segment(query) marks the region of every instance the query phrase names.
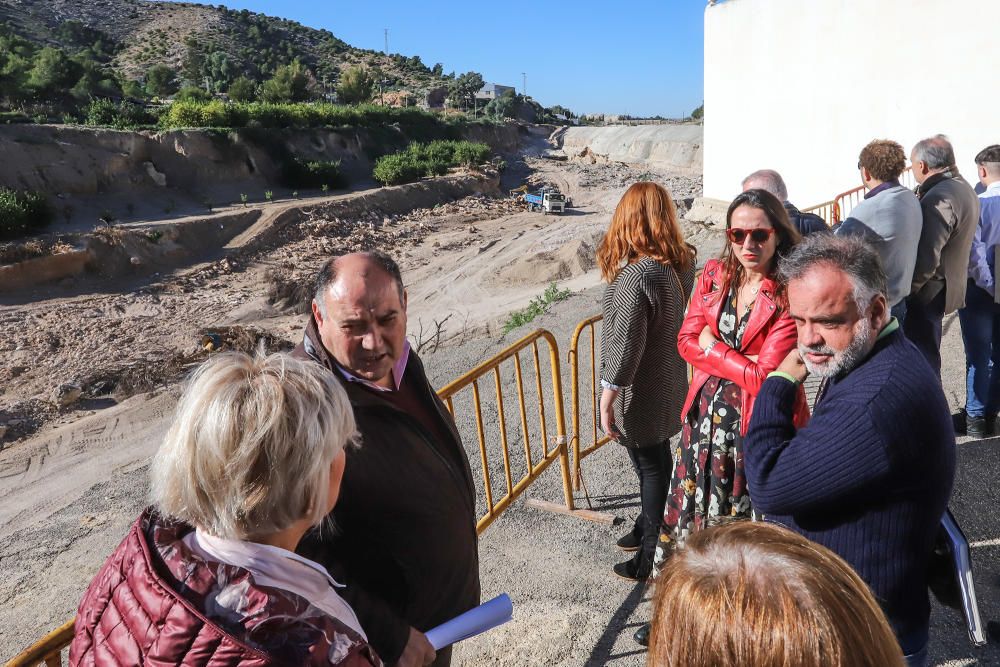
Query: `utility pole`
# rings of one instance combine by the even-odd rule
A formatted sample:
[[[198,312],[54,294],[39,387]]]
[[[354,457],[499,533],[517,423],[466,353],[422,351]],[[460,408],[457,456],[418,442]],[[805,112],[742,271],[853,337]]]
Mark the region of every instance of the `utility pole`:
[[[384,28],[384,51],[385,55],[388,55],[388,36],[389,30],[388,28]]]
[[[522,95],[526,97],[526,73],[522,72]]]

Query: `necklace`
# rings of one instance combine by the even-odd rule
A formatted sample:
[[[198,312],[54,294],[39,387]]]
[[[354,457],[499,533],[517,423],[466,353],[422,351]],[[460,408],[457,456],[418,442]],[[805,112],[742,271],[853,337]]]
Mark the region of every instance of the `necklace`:
[[[750,293],[750,297],[743,306],[743,312],[749,311],[752,307],[755,301],[760,288],[760,283],[752,286],[748,284],[744,284],[744,288],[749,287]]]

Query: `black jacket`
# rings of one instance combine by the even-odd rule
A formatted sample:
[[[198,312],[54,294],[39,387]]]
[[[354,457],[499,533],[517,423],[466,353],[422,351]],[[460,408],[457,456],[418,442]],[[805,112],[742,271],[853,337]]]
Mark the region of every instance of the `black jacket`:
[[[793,226],[797,229],[802,236],[818,232],[828,232],[831,230],[823,218],[813,213],[802,212],[789,202],[785,201],[783,205]]]
[[[451,435],[447,442],[440,442],[415,419],[355,382],[347,382],[321,343],[314,320],[310,322],[304,335],[311,343],[306,350],[305,339],[292,354],[322,363],[342,382],[353,407],[362,442],[359,449],[349,451],[338,503],[331,514],[335,528],[318,529],[306,535],[297,552],[319,563],[348,585],[342,596],[352,605],[370,642],[386,664],[395,664],[406,644],[410,625],[423,632],[479,604],[480,597],[475,492],[470,466],[453,419],[430,386],[418,355],[411,350],[403,381],[419,387],[430,411],[437,413],[443,427],[440,431]]]

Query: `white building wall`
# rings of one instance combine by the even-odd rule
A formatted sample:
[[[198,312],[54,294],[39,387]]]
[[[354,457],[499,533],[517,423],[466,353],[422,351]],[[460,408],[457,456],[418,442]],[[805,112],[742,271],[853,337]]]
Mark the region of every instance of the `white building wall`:
[[[996,36],[1000,23],[1000,0],[729,0],[705,9],[705,113],[704,196],[729,200],[739,192],[742,178],[758,168],[774,168],[786,179],[791,200],[801,208],[819,203],[861,183],[856,164],[861,148],[873,138],[890,138],[902,144],[907,155],[916,141],[939,132],[949,136],[955,147],[959,169],[972,184],[975,180],[974,154],[989,144],[1000,143],[1000,62]]]

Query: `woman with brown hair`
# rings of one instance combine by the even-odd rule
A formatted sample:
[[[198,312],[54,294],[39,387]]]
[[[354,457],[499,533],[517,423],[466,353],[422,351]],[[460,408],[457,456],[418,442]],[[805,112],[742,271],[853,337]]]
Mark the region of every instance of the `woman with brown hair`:
[[[665,502],[667,481],[672,467],[667,441],[680,430],[680,409],[687,386],[686,367],[677,350],[676,341],[694,279],[695,250],[683,241],[673,200],[664,188],[650,181],[632,184],[620,201],[596,255],[607,285],[602,302],[601,385],[600,417],[603,431],[625,447],[640,482],[640,512],[631,531],[616,543],[624,550],[637,552],[633,558],[615,566],[613,572],[626,579],[643,580],[648,577]]]
[[[828,549],[782,527],[764,522],[735,521],[693,534],[657,577],[650,649],[647,661],[648,667],[904,667],[903,655],[883,612],[867,586],[845,561]]]
[[[796,328],[787,311],[783,292],[774,277],[780,255],[787,253],[801,238],[790,222],[781,201],[763,189],[750,189],[736,197],[727,210],[727,242],[719,259],[708,261],[698,281],[677,341],[680,355],[693,367],[694,373],[681,414],[683,421],[680,443],[673,454],[673,468],[660,535],[654,554],[654,574],[690,533],[716,523],[720,517],[750,517],[751,505],[743,464],[742,442],[757,394],[764,380],[796,345]],[[804,394],[800,389],[796,411],[796,424],[802,424],[809,418]],[[643,645],[649,636],[645,625],[634,636]]]

